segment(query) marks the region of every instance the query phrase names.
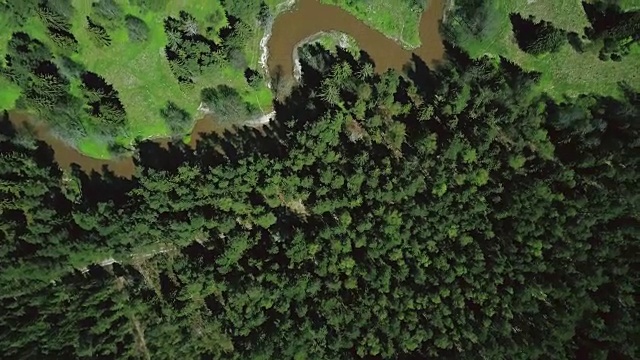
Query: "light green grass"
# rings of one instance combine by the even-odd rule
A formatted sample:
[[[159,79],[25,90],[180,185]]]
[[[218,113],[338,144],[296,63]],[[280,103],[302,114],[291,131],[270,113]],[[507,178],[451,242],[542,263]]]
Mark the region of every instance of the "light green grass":
[[[533,56],[520,50],[514,38],[509,13],[531,14],[537,18],[547,20],[545,17],[557,10],[564,13],[553,15],[554,25],[563,28],[568,29],[580,27],[584,19],[584,12],[579,1],[565,1],[562,6],[552,2],[538,0],[538,4],[528,4],[526,0],[493,0],[486,35],[481,39],[466,37],[462,38],[460,45],[476,57],[485,55],[505,57],[515,62],[525,69],[542,72],[540,89],[559,99],[566,95],[571,96],[590,92],[614,96],[620,96],[619,82],[625,81],[636,89],[640,89],[640,59],[638,45],[632,49],[633,53],[623,58],[622,62],[600,61],[596,47],[584,53],[578,53],[567,43],[556,53]]]
[[[90,154],[91,157],[99,159],[110,159],[111,155],[109,151],[108,143],[107,143],[96,138],[85,138],[80,140],[77,144],[77,148],[81,153],[86,154]]]
[[[619,0],[619,4],[622,9],[626,11],[635,10],[636,10],[640,9],[640,0]]]
[[[386,36],[395,40],[402,46],[408,49],[413,49],[419,47],[421,43],[419,33],[419,24],[422,13],[411,8],[408,1],[404,0],[384,0],[352,1],[348,3],[346,0],[321,0],[322,3],[339,6],[369,26],[381,32]]]
[[[15,85],[10,83],[4,79],[0,77],[0,110],[9,109],[14,109],[16,100],[20,97],[21,93],[20,89]]]

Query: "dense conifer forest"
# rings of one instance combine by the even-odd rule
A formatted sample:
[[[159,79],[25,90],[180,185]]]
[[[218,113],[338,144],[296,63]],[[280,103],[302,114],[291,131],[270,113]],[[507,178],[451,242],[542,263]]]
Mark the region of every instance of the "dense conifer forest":
[[[371,74],[367,60],[333,55],[315,47],[304,67],[304,81],[285,102],[277,104],[278,124],[264,134],[246,130],[225,139],[211,137],[194,151],[177,145],[166,151],[154,144],[142,145],[134,180],[58,171],[45,144],[20,141],[6,129],[2,144],[2,306],[2,348],[8,357],[198,357],[330,359],[360,357],[566,358],[584,352],[601,356],[637,358],[637,272],[639,191],[639,93],[628,92],[623,100],[586,95],[565,104],[531,92],[537,77],[506,62],[496,64],[486,59],[472,60],[450,47],[446,64],[432,72],[417,58],[406,77],[393,73]],[[112,257],[123,263],[81,269]]]
[[[446,42],[446,58],[435,68],[415,56],[402,73],[393,70],[377,73],[368,54],[336,49],[328,51],[316,42],[300,48],[302,77],[287,97],[274,101],[275,118],[268,126],[208,134],[193,149],[179,140],[165,145],[141,141],[135,153],[136,173],[130,180],[109,171],[86,173],[78,167],[63,169],[56,164],[50,146],[10,123],[8,110],[0,113],[0,356],[7,359],[611,359],[637,359],[640,316],[638,307],[640,232],[640,92],[628,84],[621,83],[618,97],[587,92],[560,100],[540,90],[541,73],[526,71],[506,58],[472,57],[458,45]],[[8,49],[13,75],[31,87],[35,59],[48,56],[45,45],[25,34],[12,35]],[[119,93],[114,90],[87,97],[114,116],[108,123],[117,128]],[[216,87],[201,91],[223,117],[230,108],[216,93],[241,101],[232,88]],[[55,91],[45,94],[53,110],[72,100]],[[144,42],[145,30],[138,20],[128,19],[132,36]],[[169,102],[161,113],[168,118],[186,118]],[[47,77],[51,89],[67,84],[63,77]],[[29,52],[33,57],[12,57],[12,51]],[[138,0],[139,6],[153,6],[155,2]],[[539,51],[543,42],[536,42],[529,49]],[[42,60],[36,68],[54,65]]]

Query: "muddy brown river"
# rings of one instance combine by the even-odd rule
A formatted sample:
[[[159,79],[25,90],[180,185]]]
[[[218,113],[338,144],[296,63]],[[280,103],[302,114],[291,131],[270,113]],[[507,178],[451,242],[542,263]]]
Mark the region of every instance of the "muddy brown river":
[[[317,0],[302,0],[297,2],[293,9],[278,16],[272,30],[272,36],[269,43],[269,68],[273,74],[280,66],[285,74],[293,74],[293,49],[302,41],[322,31],[337,31],[345,33],[354,38],[361,49],[368,53],[375,63],[377,71],[383,71],[390,68],[401,70],[403,66],[409,62],[413,53],[417,55],[430,65],[441,59],[444,53],[443,43],[439,31],[439,22],[442,17],[444,9],[444,0],[430,0],[428,7],[422,15],[419,27],[421,47],[411,50],[404,49],[398,43],[366,25],[347,12],[336,6],[322,4]]]
[[[443,57],[444,49],[439,30],[439,23],[444,11],[444,0],[431,0],[429,6],[422,15],[419,28],[422,47],[412,50],[403,49],[398,43],[366,25],[339,7],[322,4],[317,0],[298,0],[292,9],[279,15],[273,25],[271,38],[268,43],[269,53],[268,65],[271,72],[282,70],[286,74],[292,74],[294,63],[293,54],[295,47],[308,37],[324,31],[339,31],[352,36],[357,42],[359,47],[368,53],[375,63],[377,71],[383,71],[389,68],[400,70],[409,62],[414,53],[431,65]],[[50,133],[44,124],[33,121],[26,114],[10,113],[10,120],[16,127],[23,127],[27,121],[34,130],[36,137],[50,145],[54,152],[54,157],[61,168],[68,169],[74,163],[87,172],[102,172],[105,167],[119,176],[130,178],[135,174],[135,164],[131,157],[107,160],[96,159],[84,155]],[[197,121],[192,131],[190,145],[193,147],[202,134],[223,131],[223,127],[208,115]],[[166,145],[169,139],[156,139],[159,144]]]

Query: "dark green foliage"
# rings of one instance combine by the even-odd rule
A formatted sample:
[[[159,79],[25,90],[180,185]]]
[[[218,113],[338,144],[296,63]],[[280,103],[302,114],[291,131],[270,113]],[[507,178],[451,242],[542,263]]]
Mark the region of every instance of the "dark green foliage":
[[[238,92],[234,89],[225,85],[220,85],[215,88],[206,88],[201,91],[201,100],[210,112],[220,121],[226,123],[240,123],[249,120],[256,115],[256,109],[252,108],[250,104],[244,101]]]
[[[228,52],[228,58],[230,63],[235,69],[239,70],[243,70],[247,68],[247,61],[245,56],[241,49],[235,48],[237,49],[233,49]]]
[[[236,21],[231,17],[232,22],[229,26],[221,32],[224,39],[224,49],[226,57],[229,62],[235,69],[243,71],[247,66],[247,60],[243,51],[245,45],[252,37],[255,29],[248,25],[248,24],[241,21]]]
[[[141,19],[131,15],[127,15],[125,18],[125,23],[128,33],[130,40],[136,42],[143,42],[147,40],[149,35],[149,28],[145,22]]]
[[[261,5],[262,1],[245,1],[223,0],[223,4],[228,14],[246,23],[255,22],[261,12]]]
[[[71,21],[75,10],[69,0],[53,0],[40,3],[37,9],[37,13],[43,22],[47,27],[47,34],[53,43],[64,53],[70,53],[77,52],[78,48],[78,43],[75,37],[71,32]]]
[[[53,56],[49,49],[42,43],[30,37],[24,33],[14,33],[9,43],[7,54],[7,66],[2,69],[3,75],[13,82],[23,87],[23,101],[26,107],[40,110],[44,114],[51,111],[55,108],[64,106],[69,97],[68,93],[69,83],[59,72],[58,67],[52,62]]]
[[[46,8],[55,13],[58,14],[68,20],[72,18],[75,11],[72,4],[72,0],[49,0],[45,1],[40,1],[40,8]]]
[[[111,45],[111,38],[105,28],[91,19],[92,18],[87,17],[87,28],[86,28],[90,35],[91,40],[93,41],[96,46],[101,47],[105,47]]]
[[[189,84],[193,83],[193,78],[221,61],[220,48],[214,41],[204,36],[200,32],[200,27],[194,16],[182,10],[178,19],[170,17],[165,20],[165,30],[168,40],[165,52],[172,71],[178,80],[184,84]]]
[[[95,130],[99,133],[113,137],[125,130],[126,124],[126,116],[124,108],[119,98],[117,91],[100,76],[91,72],[86,72],[81,75],[83,94],[85,98],[87,105],[86,109],[90,116]]]
[[[262,76],[259,72],[255,70],[250,68],[246,68],[244,72],[245,78],[247,82],[252,88],[256,89],[262,84],[264,80]]]
[[[6,25],[12,26],[17,28],[23,26],[27,20],[36,15],[38,7],[40,0],[9,1],[0,1],[0,10],[3,14],[7,14],[6,19],[10,23]]]
[[[117,27],[119,23],[123,18],[124,14],[120,6],[113,0],[99,0],[92,3],[92,16],[109,28],[113,28]]]
[[[419,11],[420,11],[424,10],[427,5],[427,0],[408,0],[408,1],[412,8],[416,9]]]
[[[78,78],[86,71],[85,67],[81,64],[68,57],[64,56],[59,56],[56,62],[60,70],[60,72],[65,78],[69,79]]]
[[[260,9],[257,16],[258,21],[261,26],[267,26],[268,22],[272,20],[273,20],[268,6],[264,1],[260,1]]]
[[[276,105],[277,119],[259,131],[236,128],[231,136],[206,135],[195,150],[178,145],[140,144],[133,180],[58,168],[47,145],[34,140],[32,129],[12,130],[5,112],[0,115],[0,348],[5,358],[282,359],[497,359],[638,358],[638,259],[640,231],[640,94],[624,87],[622,99],[585,95],[558,103],[538,93],[537,77],[500,58],[473,59],[453,48],[438,69],[429,69],[417,58],[404,77],[392,71],[377,75],[371,62],[309,46],[301,49],[302,82]],[[85,131],[99,132],[113,143],[128,122],[118,92],[105,79],[25,33],[12,34],[0,74],[21,89],[20,106],[44,119],[60,136],[73,139]],[[220,45],[195,17],[184,13],[166,20],[167,56],[175,75],[185,84],[220,61],[241,61],[242,40],[256,21],[232,19]],[[258,113],[234,89],[222,85],[202,90],[201,100],[219,122],[242,123]],[[160,113],[174,134],[185,135],[194,118],[170,101]],[[43,20],[52,31],[64,31],[69,1],[50,2]],[[96,42],[109,46],[104,14],[88,24]],[[249,84],[260,84],[260,74],[249,69],[244,73]],[[554,41],[533,41],[532,49],[554,49]],[[226,6],[242,14],[254,5],[240,2]],[[1,2],[4,11],[27,5]],[[157,6],[150,2],[130,0],[141,6]],[[124,13],[108,21],[120,22]]]
[[[21,108],[37,113],[41,119],[46,120],[53,130],[62,138],[71,143],[90,131],[109,137],[115,137],[126,130],[126,115],[117,93],[110,84],[96,74],[85,72],[82,66],[65,56],[56,57],[44,44],[23,33],[15,33],[9,43],[7,54],[7,65],[2,71],[3,76],[22,88],[22,96],[18,102]],[[71,91],[71,85],[74,81],[81,84],[82,98],[74,96]]]
[[[166,107],[162,109],[160,114],[166,122],[173,133],[178,135],[186,133],[190,128],[193,122],[192,117],[184,109],[180,108],[173,102],[168,102]]]
[[[54,44],[59,47],[61,51],[66,52],[77,52],[78,47],[78,43],[73,34],[67,31],[49,27],[47,29],[47,33]]]
[[[42,2],[38,5],[37,11],[38,15],[48,28],[70,32],[71,30],[71,21],[75,10],[72,6],[69,0],[56,0],[52,1]]]
[[[591,41],[601,43],[600,58],[604,60],[612,59],[619,60],[624,56],[628,55],[630,51],[631,45],[640,41],[640,10],[624,12],[617,4],[608,3],[600,1],[591,3],[583,2],[583,7],[588,18],[591,24],[591,28],[587,28],[585,33]]]
[[[60,173],[39,144],[35,149],[7,131],[0,141],[0,237],[1,288],[0,345],[7,357],[107,358],[322,359],[382,358],[451,359],[559,359],[592,357],[638,359],[637,255],[639,249],[640,175],[640,95],[626,88],[623,100],[588,95],[560,104],[536,93],[535,77],[505,61],[484,58],[473,61],[453,50],[437,71],[429,71],[418,61],[408,75],[369,73],[370,63],[321,53],[323,61],[303,62],[303,84],[278,106],[278,116],[269,136],[240,130],[231,137],[205,140],[194,152],[177,145],[166,150],[143,146],[137,158],[138,172],[133,180]],[[240,95],[222,86],[204,91],[201,99],[212,111],[233,114],[243,107]],[[180,124],[189,116],[170,103],[162,114]],[[339,93],[335,99],[321,93],[330,86]],[[72,269],[99,263],[83,275]],[[108,266],[110,256],[121,263]],[[35,53],[47,52],[32,44]]]
[[[567,35],[564,30],[556,28],[549,22],[545,21],[535,22],[533,17],[523,18],[518,14],[511,14],[510,18],[512,25],[514,34],[520,48],[526,52],[535,55],[558,51],[560,47],[567,42]]]
[[[472,36],[481,37],[485,29],[489,26],[488,21],[490,10],[490,5],[488,0],[460,0],[454,2],[454,8],[448,13],[448,18],[451,19],[445,26],[448,36],[454,36],[455,31],[449,27],[454,23],[466,29]]]
[[[178,18],[168,17],[165,21],[165,30],[168,40],[165,52],[172,71],[178,80],[186,86],[193,83],[193,79],[205,71],[214,71],[217,66],[225,63],[243,72],[248,66],[245,52],[247,43],[253,40],[257,25],[255,16],[260,17],[259,21],[266,22],[270,15],[268,7],[264,3],[256,2],[228,2],[226,6],[228,14],[220,12],[208,15],[204,23],[200,22],[191,14],[181,10]],[[217,27],[226,15],[229,24],[218,31]],[[245,17],[254,13],[249,20]]]

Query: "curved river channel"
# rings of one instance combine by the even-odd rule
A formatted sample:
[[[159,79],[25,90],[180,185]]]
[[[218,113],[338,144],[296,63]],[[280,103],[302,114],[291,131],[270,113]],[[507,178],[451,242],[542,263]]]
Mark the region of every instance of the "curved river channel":
[[[368,53],[375,63],[377,71],[383,71],[389,68],[400,70],[409,62],[414,53],[431,66],[443,57],[444,51],[443,43],[439,31],[439,23],[444,11],[444,0],[431,0],[428,7],[422,15],[419,28],[422,47],[411,50],[404,49],[398,43],[366,25],[347,12],[335,6],[322,4],[317,0],[298,0],[292,9],[281,14],[276,18],[268,44],[269,55],[268,64],[269,72],[282,71],[286,74],[293,74],[294,62],[293,54],[296,47],[310,37],[322,31],[337,31],[345,33],[354,38],[361,49]],[[130,178],[135,172],[135,165],[132,157],[106,160],[97,159],[86,156],[53,135],[48,130],[43,124],[33,123],[28,116],[16,113],[10,113],[10,120],[17,128],[29,123],[38,139],[44,141],[52,147],[55,159],[61,168],[67,169],[74,163],[87,172],[102,172],[104,167],[118,176]],[[197,121],[192,132],[190,145],[194,146],[202,134],[216,132],[223,130],[210,115]],[[170,139],[155,139],[159,144],[166,145]]]

